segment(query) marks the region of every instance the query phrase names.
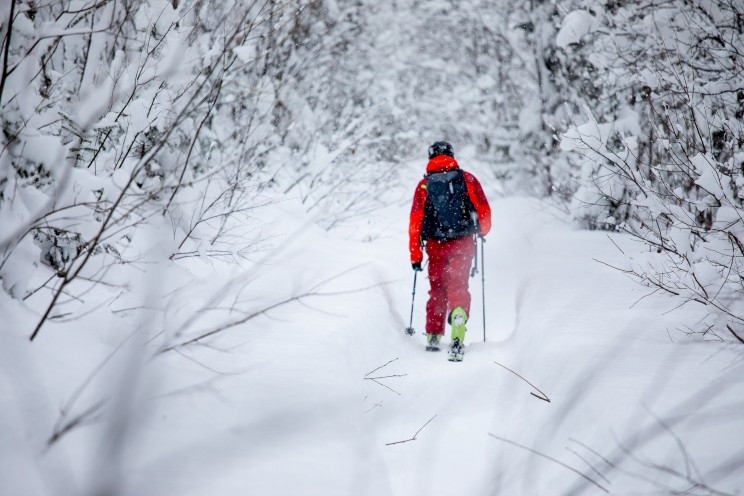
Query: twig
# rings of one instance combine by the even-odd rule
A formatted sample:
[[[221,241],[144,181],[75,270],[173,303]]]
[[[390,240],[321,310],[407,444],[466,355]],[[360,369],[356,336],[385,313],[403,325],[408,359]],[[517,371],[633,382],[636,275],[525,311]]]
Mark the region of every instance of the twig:
[[[744,339],[743,339],[735,332],[731,326],[727,324],[726,327],[730,332],[737,340],[743,344],[744,344]]]
[[[11,36],[13,28],[15,1],[10,1],[10,10],[8,20],[6,36],[4,42],[3,59],[2,70],[0,76],[0,104],[2,101],[2,97],[8,73],[8,64],[9,52],[11,41]]]
[[[78,427],[88,424],[93,423],[101,418],[102,414],[100,412],[108,400],[99,400],[57,429],[56,428],[46,442],[46,448],[50,447],[66,434]]]
[[[398,360],[400,358],[396,358],[394,359],[393,359],[381,366],[380,366],[364,375],[366,379],[369,375],[385,367],[391,363]]]
[[[61,409],[60,415],[55,423],[52,433],[47,441],[47,445],[51,446],[65,434],[69,432],[74,428],[84,424],[88,417],[98,412],[105,402],[105,400],[99,401],[81,413],[71,420],[67,420],[68,415],[87,388],[108,363],[138,331],[135,330],[126,337],[103,361],[93,370],[70,396]]]
[[[695,470],[695,476],[702,481],[702,477],[692,458],[681,439],[672,428],[670,425],[654,414],[648,406],[644,405],[643,406],[646,411],[664,430],[668,432],[677,445],[681,456],[684,462],[685,470],[685,476],[688,481],[692,483],[692,471]]]
[[[369,372],[365,375],[364,380],[370,380],[381,386],[386,388],[398,395],[402,397],[402,394],[390,387],[383,383],[379,381],[380,379],[393,378],[406,377],[408,374],[393,374],[385,376],[368,377],[372,374],[377,371],[398,360],[400,358],[395,358]]]
[[[417,439],[417,435],[431,422],[435,419],[437,415],[435,415],[430,419],[416,432],[412,438],[405,440],[390,443],[386,443],[386,446],[405,443],[407,442],[414,441]]]
[[[569,441],[577,444],[601,459],[604,463],[613,468],[617,468],[615,464],[606,458],[598,452],[590,447],[584,443],[573,438],[569,438]]]
[[[501,441],[515,446],[539,456],[558,464],[577,474],[586,480],[590,482],[602,490],[606,493],[610,493],[607,489],[591,478],[576,469],[557,459],[528,447],[515,442],[508,439],[497,436],[489,432],[489,436]]]
[[[507,370],[521,379],[532,387],[540,393],[540,395],[535,394],[534,392],[530,392],[530,394],[537,398],[550,403],[551,401],[548,396],[533,384],[529,381],[516,372],[509,368],[495,361],[494,363]]]
[[[377,403],[374,404],[374,405],[364,412],[365,414],[370,412],[376,408],[381,408],[384,400]]]
[[[400,396],[402,396],[402,394],[390,387],[383,383],[378,381],[373,378],[370,378],[370,381],[371,380],[377,384],[388,389],[396,394]]]
[[[585,458],[575,450],[567,446],[566,445],[565,449],[572,453],[582,461],[597,475],[604,480],[607,484],[611,485],[611,482],[597,469]]]
[[[612,238],[609,234],[607,236],[608,238],[615,246],[623,255],[627,255],[625,253],[617,244]]]
[[[175,348],[185,346],[202,341],[204,339],[229,329],[243,324],[259,316],[267,314],[270,311],[288,304],[295,302],[302,302],[302,300],[313,297],[325,297],[352,294],[354,293],[363,292],[380,285],[378,284],[352,290],[329,292],[318,292],[319,286],[333,279],[338,276],[334,276],[326,280],[315,286],[307,292],[299,295],[289,297],[249,314],[245,312],[244,316],[231,322],[226,323],[210,331],[206,331],[199,335],[186,341],[168,346],[161,350],[160,353],[170,351]]]

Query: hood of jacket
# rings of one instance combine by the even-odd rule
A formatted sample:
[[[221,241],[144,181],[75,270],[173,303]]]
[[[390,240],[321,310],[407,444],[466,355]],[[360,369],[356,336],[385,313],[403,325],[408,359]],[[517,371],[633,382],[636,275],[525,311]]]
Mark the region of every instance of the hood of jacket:
[[[438,155],[430,160],[427,165],[426,170],[427,174],[450,171],[458,168],[458,164],[456,160],[450,156],[444,155]]]

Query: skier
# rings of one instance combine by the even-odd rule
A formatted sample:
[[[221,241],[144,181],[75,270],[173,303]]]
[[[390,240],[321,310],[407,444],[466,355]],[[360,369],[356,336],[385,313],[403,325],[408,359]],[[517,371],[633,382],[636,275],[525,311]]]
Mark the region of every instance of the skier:
[[[471,299],[468,287],[470,266],[476,249],[474,235],[485,236],[491,228],[491,210],[480,184],[473,175],[460,169],[454,155],[452,146],[446,141],[437,141],[428,148],[429,160],[425,175],[416,188],[410,215],[409,234],[410,259],[414,271],[422,271],[423,246],[429,258],[428,269],[430,287],[426,321],[427,351],[438,351],[445,326],[445,318],[452,328],[449,360],[460,361],[463,357],[463,347]]]

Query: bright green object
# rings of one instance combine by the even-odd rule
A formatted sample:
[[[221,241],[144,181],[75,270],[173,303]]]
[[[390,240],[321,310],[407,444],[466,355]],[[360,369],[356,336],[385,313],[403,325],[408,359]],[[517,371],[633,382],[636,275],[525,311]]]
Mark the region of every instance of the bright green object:
[[[468,318],[467,314],[462,307],[457,307],[451,312],[450,319],[452,326],[452,332],[451,336],[453,341],[457,338],[459,339],[460,343],[464,343],[465,338],[465,334],[467,330],[465,324],[467,322]]]

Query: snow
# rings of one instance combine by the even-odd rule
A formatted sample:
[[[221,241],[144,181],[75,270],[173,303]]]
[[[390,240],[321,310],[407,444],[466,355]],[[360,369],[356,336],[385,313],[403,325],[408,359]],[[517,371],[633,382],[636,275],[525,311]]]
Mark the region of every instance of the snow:
[[[540,130],[543,124],[541,113],[541,110],[539,98],[535,98],[519,112],[519,130],[524,133],[534,132]]]
[[[230,315],[233,311],[205,311],[204,297],[220,287],[228,294],[247,277],[253,290],[250,296],[241,290],[228,298],[248,313],[338,274],[320,292],[331,293],[279,307],[198,346],[154,356],[136,384],[143,398],[134,411],[131,437],[122,453],[125,494],[292,494],[482,494],[490,492],[571,494],[584,481],[573,472],[497,438],[527,446],[566,463],[619,494],[650,488],[649,484],[605,464],[589,448],[634,473],[650,476],[659,484],[679,484],[679,479],[648,467],[661,462],[679,468],[683,458],[676,438],[653,419],[666,419],[703,474],[739,451],[732,432],[742,432],[742,418],[726,414],[743,392],[735,351],[709,343],[693,343],[676,330],[699,313],[692,307],[667,313],[669,301],[657,296],[643,298],[647,291],[608,266],[625,260],[614,244],[630,254],[644,249],[623,235],[573,230],[560,213],[532,198],[493,199],[494,229],[485,246],[487,342],[483,343],[480,280],[472,280],[473,305],[465,362],[449,363],[445,353],[425,353],[423,336],[405,337],[411,280],[406,254],[406,205],[392,207],[392,236],[365,242],[345,240],[307,223],[301,204],[290,201],[272,207],[274,232],[281,236],[275,250],[245,273],[232,264],[191,261],[186,271],[156,271],[142,279],[152,298],[170,301],[166,316],[139,309],[117,323],[101,312],[69,323],[51,324],[34,344],[24,339],[30,322],[6,296],[0,300],[3,314],[11,316],[0,351],[4,415],[2,459],[22,468],[23,476],[0,476],[3,494],[45,494],[44,481],[69,478],[86,487],[100,446],[110,444],[107,423],[78,428],[49,450],[59,473],[31,468],[55,417],[27,416],[29,402],[65,403],[72,390],[127,334],[114,331],[130,320],[184,339]],[[426,280],[419,278],[413,328],[423,330]],[[97,376],[75,412],[91,404],[104,384],[116,384]],[[549,395],[550,403],[534,398],[531,387],[493,362],[512,368]],[[719,490],[732,492],[743,483],[739,474],[715,482]],[[569,448],[591,462],[609,482],[599,478]],[[640,465],[624,454],[623,446],[649,461]],[[379,380],[397,393],[364,377],[399,376]],[[390,445],[410,438],[433,416],[414,441]],[[42,438],[18,436],[38,429]],[[103,377],[117,370],[106,365]],[[369,372],[393,360],[373,375]],[[131,307],[123,301],[113,308]]]
[[[712,159],[701,154],[698,154],[692,158],[691,162],[695,169],[700,175],[695,181],[695,183],[708,192],[720,198],[726,197],[722,187],[722,179],[719,172],[713,166],[714,161]]]
[[[595,118],[587,107],[585,110],[590,119],[585,123],[580,125],[571,125],[564,135],[560,145],[562,150],[568,151],[577,150],[600,150],[606,143],[613,129],[613,123],[599,123]]]
[[[8,129],[25,129],[0,157],[0,248],[14,248],[0,262],[0,496],[107,494],[135,495],[270,494],[367,495],[603,494],[740,494],[744,479],[739,469],[744,430],[741,343],[715,335],[722,327],[712,306],[671,298],[626,276],[629,267],[653,278],[677,261],[620,232],[581,231],[570,220],[584,211],[602,227],[623,225],[622,211],[610,216],[604,192],[622,194],[624,185],[598,156],[620,136],[625,149],[610,156],[629,163],[640,147],[645,104],[620,91],[616,99],[585,110],[586,122],[567,125],[560,151],[577,153],[591,187],[565,188],[575,201],[567,205],[514,195],[512,174],[539,188],[545,172],[556,185],[574,173],[558,150],[544,155],[543,126],[555,127],[580,99],[568,99],[545,72],[542,89],[534,78],[536,50],[563,48],[566,56],[590,40],[598,79],[624,76],[603,73],[613,66],[602,43],[640,41],[600,32],[601,16],[577,8],[590,2],[528,6],[474,2],[457,10],[443,0],[384,6],[322,1],[312,25],[292,24],[291,2],[269,2],[271,12],[223,54],[231,23],[252,17],[248,4],[154,1],[123,6],[115,2],[38,27],[20,13],[10,58],[15,62],[2,97]],[[464,363],[423,350],[427,276],[419,273],[413,318],[416,335],[407,337],[412,277],[408,256],[408,214],[413,188],[423,175],[427,143],[444,138],[454,141],[458,162],[480,179],[492,204],[495,225],[485,244],[485,294],[479,276],[471,280],[473,303]],[[670,224],[665,239],[689,253],[690,271],[672,282],[715,292],[725,283],[721,270],[738,247],[713,231],[690,237],[689,212],[652,194],[644,200],[622,197],[636,209]],[[91,241],[124,188],[129,187],[98,251],[65,290],[33,343],[29,339],[63,279],[42,261],[52,247],[28,236],[12,244],[29,220],[59,206],[35,228],[68,229]],[[733,190],[710,154],[694,157],[696,184],[731,200]],[[714,209],[713,226],[744,238],[738,202]],[[53,40],[43,41],[29,53],[19,39],[44,33],[63,34],[56,55],[43,62],[51,87],[35,78]],[[186,117],[160,142],[187,102],[215,109],[196,137],[202,110]],[[15,173],[18,157],[50,169],[26,179]],[[91,37],[76,36],[104,23],[124,28],[114,41],[105,29]],[[662,87],[663,77],[645,65],[634,78]],[[164,146],[145,173],[135,168],[158,142]],[[52,248],[58,256],[86,248],[75,240]],[[173,204],[165,204],[181,169],[185,171]],[[715,199],[703,196],[690,204],[707,209]],[[230,4],[240,11],[215,27]],[[620,9],[631,17],[639,12],[631,2]],[[301,51],[294,36],[306,42],[319,45]],[[698,335],[695,329],[716,324],[714,332]],[[245,209],[246,215],[222,215],[230,208]],[[642,20],[652,33],[653,15]],[[204,82],[205,92],[189,93]]]
[[[615,130],[623,135],[628,135],[636,137],[641,135],[640,119],[638,113],[629,106],[624,106],[617,111],[618,116],[614,122]]]
[[[254,60],[257,56],[256,51],[256,47],[253,45],[247,45],[234,48],[233,51],[243,63],[248,63]]]
[[[17,30],[18,33],[30,37],[35,35],[34,26],[33,21],[26,16],[17,16],[14,20],[14,30]]]
[[[112,93],[114,89],[114,82],[111,78],[107,78],[89,94],[84,96],[79,107],[80,109],[76,118],[76,122],[81,128],[86,129],[95,121],[104,116],[109,110],[112,100]]]
[[[590,12],[583,10],[575,10],[566,15],[562,21],[562,25],[556,36],[556,45],[561,48],[565,49],[570,45],[576,43],[580,43],[583,37],[598,28],[598,21]]]
[[[31,239],[24,239],[8,260],[6,263],[8,267],[2,279],[2,288],[12,296],[17,297],[22,297],[26,292],[28,283],[39,262],[40,249],[35,245]]]

